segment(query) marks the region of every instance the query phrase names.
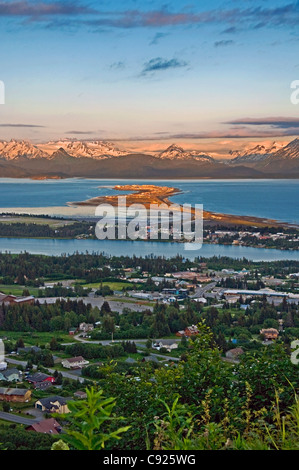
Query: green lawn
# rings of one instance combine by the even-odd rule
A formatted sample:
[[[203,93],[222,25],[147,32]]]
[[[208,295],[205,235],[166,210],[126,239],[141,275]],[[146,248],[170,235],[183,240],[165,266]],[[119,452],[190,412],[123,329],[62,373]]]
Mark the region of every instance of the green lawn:
[[[48,345],[53,337],[55,337],[57,341],[62,343],[69,342],[73,341],[71,336],[67,333],[63,331],[61,332],[11,332],[0,330],[0,336],[1,338],[5,337],[9,340],[14,342],[21,338],[23,339],[25,346],[42,345]]]
[[[53,228],[61,227],[63,226],[72,224],[76,222],[77,221],[71,220],[63,220],[47,218],[39,217],[32,217],[24,215],[19,216],[15,216],[11,215],[13,216],[0,216],[0,223],[10,224],[17,223],[31,224],[42,225],[47,225]]]
[[[4,293],[5,294],[9,294],[17,296],[22,296],[23,294],[24,289],[28,290],[30,293],[30,295],[37,296],[38,294],[38,288],[34,287],[30,287],[22,286],[17,284],[11,285],[0,284],[0,292]]]
[[[120,291],[124,288],[131,288],[140,286],[140,284],[130,283],[131,282],[115,281],[104,281],[102,284],[104,286],[109,286],[111,290],[116,291],[114,290],[118,290]],[[101,285],[101,284],[102,283],[99,282],[95,283],[86,283],[88,284],[81,283],[82,287],[99,289]]]
[[[139,353],[130,353],[113,359],[113,362],[125,362],[125,360],[129,357],[136,360],[137,362],[142,360],[144,356],[143,354]],[[106,365],[111,363],[111,358],[95,358],[91,359],[88,359],[89,363],[88,366],[90,366],[95,365],[99,363],[104,363],[102,364]],[[64,367],[61,363],[56,363],[52,368],[57,370],[58,371],[70,372],[72,371]],[[60,354],[62,353],[58,352],[57,355],[58,356],[64,359],[64,358],[71,357],[70,355]]]
[[[4,426],[9,428],[12,425],[17,426],[23,428],[24,428],[24,425],[16,423],[15,423],[1,419],[0,420],[0,426],[3,427],[4,427]],[[1,412],[2,410],[2,408],[0,408]]]

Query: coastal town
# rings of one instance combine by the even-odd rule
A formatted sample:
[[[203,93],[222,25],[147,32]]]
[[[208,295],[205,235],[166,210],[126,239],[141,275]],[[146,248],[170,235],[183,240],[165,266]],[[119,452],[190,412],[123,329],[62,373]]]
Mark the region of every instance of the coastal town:
[[[120,465],[129,466],[202,465],[201,450],[215,451],[274,450],[268,455],[276,457],[279,450],[299,450],[299,82],[298,41],[299,1],[195,2],[128,1],[100,2],[93,0],[1,0],[0,151],[0,450],[18,457],[17,451],[33,452],[46,451],[55,465],[69,466],[80,450],[97,451],[97,466]],[[236,452],[222,452],[233,466]]]
[[[10,255],[1,254],[0,259],[1,278],[0,309],[0,338],[5,347],[5,356],[0,364],[0,423],[11,423],[21,429],[55,436],[62,433],[66,424],[63,416],[69,412],[68,401],[86,400],[86,386],[105,383],[112,363],[130,379],[141,382],[144,372],[154,379],[156,370],[177,368],[200,333],[201,321],[211,328],[223,362],[235,367],[245,355],[278,344],[289,343],[299,337],[299,266],[297,262],[287,268],[283,263],[251,263],[245,260],[228,262],[224,259],[185,261],[180,258],[168,261],[160,259],[107,258],[102,255],[93,259],[87,255],[74,255],[68,258],[69,271],[74,273],[75,266],[86,264],[80,271],[78,280],[73,277],[59,279],[59,267],[49,276],[36,278],[31,262],[41,274],[41,258],[30,255],[17,255],[16,265],[23,266],[23,275],[14,276]],[[24,271],[26,264],[28,269],[27,276]]]

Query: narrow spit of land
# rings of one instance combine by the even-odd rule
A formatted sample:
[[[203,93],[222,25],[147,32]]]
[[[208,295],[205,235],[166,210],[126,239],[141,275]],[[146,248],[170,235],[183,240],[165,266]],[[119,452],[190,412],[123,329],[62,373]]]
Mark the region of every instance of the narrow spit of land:
[[[126,192],[126,205],[129,206],[132,204],[141,203],[149,210],[151,204],[167,204],[168,206],[172,204],[168,198],[181,192],[179,189],[165,186],[147,185],[116,185],[113,189],[118,191],[122,191]],[[87,201],[70,203],[73,205],[88,206],[96,206],[104,203],[116,206],[118,205],[118,195],[111,196],[101,196],[89,199]]]
[[[177,188],[165,186],[147,185],[116,185],[113,189],[126,192],[126,206],[128,207],[133,204],[143,204],[148,210],[151,204],[165,204],[169,206],[173,204],[169,198],[181,192],[181,190]],[[283,228],[294,227],[294,225],[270,219],[248,216],[243,216],[219,213],[203,210],[203,216],[204,222],[210,225],[217,224],[229,227],[234,226],[254,226],[258,228],[267,227],[272,227]],[[114,195],[112,196],[101,196],[89,199],[85,201],[73,202],[69,203],[70,205],[81,206],[97,206],[101,204],[109,204],[115,207],[119,204],[119,195]],[[194,208],[190,210],[194,215]]]

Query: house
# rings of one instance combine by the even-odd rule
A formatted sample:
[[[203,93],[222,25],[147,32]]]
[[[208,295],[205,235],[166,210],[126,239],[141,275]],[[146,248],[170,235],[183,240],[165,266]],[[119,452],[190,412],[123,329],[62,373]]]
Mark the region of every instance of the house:
[[[163,288],[162,290],[162,294],[168,295],[172,295],[173,293],[173,295],[177,293],[177,289],[175,288]]]
[[[53,385],[53,383],[49,381],[43,381],[45,382],[40,382],[35,384],[35,389],[38,390],[45,391],[52,387]]]
[[[34,297],[32,296],[28,296],[26,297],[16,297],[12,303],[15,304],[24,304],[33,305],[34,303]]]
[[[84,322],[79,325],[79,330],[84,332],[85,333],[92,331],[94,328],[93,324],[88,324]]]
[[[35,387],[39,385],[40,383],[45,382],[55,383],[55,378],[47,374],[39,372],[36,372],[36,373],[32,375],[28,375],[27,379],[29,383],[32,383]]]
[[[226,353],[226,358],[234,360],[238,360],[240,355],[242,355],[244,352],[242,348],[235,348],[228,350]]]
[[[207,303],[207,299],[206,299],[203,297],[192,297],[192,299],[191,300],[196,302],[199,303],[205,304]]]
[[[188,327],[184,329],[186,330],[181,330],[176,333],[176,336],[182,337],[183,336],[188,336],[188,337],[192,336],[196,336],[199,332],[198,328],[196,325],[192,325]]]
[[[69,413],[69,410],[65,398],[58,396],[51,396],[49,397],[43,398],[36,401],[34,407],[39,410],[44,412],[51,413],[58,413],[60,414]]]
[[[174,349],[176,349],[178,348],[178,344],[176,341],[172,340],[158,340],[153,344],[153,348],[159,350],[162,348],[164,348],[169,352]]]
[[[26,431],[34,431],[39,433],[48,434],[57,434],[61,433],[61,427],[59,423],[53,418],[49,418],[33,424],[27,427],[26,426]]]
[[[24,354],[33,352],[36,353],[40,352],[41,350],[42,349],[36,346],[31,346],[29,347],[23,347],[17,348],[17,354],[21,354],[24,353]]]
[[[141,362],[152,362],[159,363],[159,361],[157,357],[155,356],[146,356],[145,358],[144,356]]]
[[[89,364],[89,361],[85,360],[82,356],[77,356],[79,357],[75,357],[66,359],[65,358],[62,362],[63,367],[70,369],[80,369],[85,366]]]
[[[87,397],[87,393],[83,391],[79,391],[81,390],[77,391],[74,393],[74,397],[77,398],[82,399],[86,399]]]
[[[22,297],[18,297],[13,295],[9,295],[2,293],[0,293],[0,304],[8,305],[11,304],[26,304],[33,305],[34,303],[34,297],[32,296]]]
[[[277,329],[273,328],[267,328],[269,329],[264,329],[260,330],[260,334],[263,336],[266,341],[271,340],[276,340],[278,337],[279,333]]]
[[[69,331],[69,335],[75,335],[76,331],[77,333],[77,328],[70,328]]]
[[[5,293],[0,293],[0,303],[3,304],[8,304],[13,303],[13,301],[15,297],[16,296],[9,295],[3,294]]]
[[[0,388],[0,401],[15,402],[22,402],[24,403],[30,401],[31,397],[31,390],[25,389],[4,388]]]
[[[12,369],[7,369],[1,372],[0,373],[0,380],[3,380],[11,382],[16,381],[20,381],[22,380],[20,371],[18,369],[14,368]]]

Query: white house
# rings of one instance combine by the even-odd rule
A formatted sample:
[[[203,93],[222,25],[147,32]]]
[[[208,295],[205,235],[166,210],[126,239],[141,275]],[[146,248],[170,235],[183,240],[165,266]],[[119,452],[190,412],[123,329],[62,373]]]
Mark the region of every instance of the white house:
[[[85,360],[82,356],[77,356],[79,357],[75,357],[66,359],[65,358],[62,362],[63,367],[70,369],[76,369],[81,368],[89,364],[89,361]]]
[[[153,344],[153,348],[159,350],[162,348],[164,348],[169,352],[174,349],[177,349],[178,347],[178,342],[177,342],[173,340],[158,340]]]

